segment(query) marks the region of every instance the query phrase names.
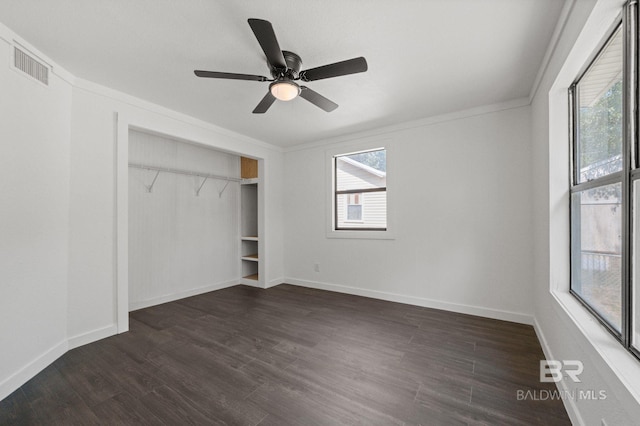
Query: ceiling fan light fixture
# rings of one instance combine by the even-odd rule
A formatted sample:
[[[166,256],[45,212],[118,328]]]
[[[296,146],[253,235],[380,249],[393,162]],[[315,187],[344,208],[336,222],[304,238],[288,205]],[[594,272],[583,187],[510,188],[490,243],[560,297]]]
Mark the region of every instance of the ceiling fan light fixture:
[[[277,99],[283,101],[289,101],[293,99],[299,95],[301,91],[300,87],[295,83],[291,81],[287,80],[280,80],[275,82],[271,83],[270,87],[270,91],[273,96]]]

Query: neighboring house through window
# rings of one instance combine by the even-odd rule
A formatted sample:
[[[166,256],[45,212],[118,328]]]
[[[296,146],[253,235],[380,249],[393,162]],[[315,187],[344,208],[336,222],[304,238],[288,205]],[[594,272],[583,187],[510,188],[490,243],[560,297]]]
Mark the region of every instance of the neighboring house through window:
[[[347,217],[346,221],[351,221],[349,222],[358,221],[362,221],[363,216],[362,211],[362,202],[361,204],[363,194],[359,193],[353,194],[348,194],[347,199]]]

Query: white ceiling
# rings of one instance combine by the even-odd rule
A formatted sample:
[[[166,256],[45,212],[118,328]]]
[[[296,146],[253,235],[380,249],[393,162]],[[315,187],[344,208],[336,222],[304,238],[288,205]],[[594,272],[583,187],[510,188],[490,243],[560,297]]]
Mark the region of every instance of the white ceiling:
[[[416,119],[529,96],[565,0],[303,0],[296,1],[216,0],[1,0],[0,21],[73,74],[257,139],[284,147]],[[305,69],[360,56],[367,58],[369,72],[306,83],[310,87],[341,106],[328,114],[299,97],[290,102],[276,102],[264,116],[251,113],[268,89],[268,82],[205,79],[194,77],[193,69],[264,75],[270,78],[263,53],[247,22],[248,17],[266,19],[272,23],[281,48],[301,55]]]

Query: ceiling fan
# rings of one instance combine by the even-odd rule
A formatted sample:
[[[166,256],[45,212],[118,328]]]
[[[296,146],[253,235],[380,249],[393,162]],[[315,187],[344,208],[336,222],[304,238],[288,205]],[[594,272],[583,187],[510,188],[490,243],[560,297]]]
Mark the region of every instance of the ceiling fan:
[[[302,63],[301,57],[292,52],[281,50],[274,32],[272,25],[269,21],[258,19],[248,19],[249,24],[266,56],[272,79],[263,76],[211,71],[194,70],[195,75],[199,77],[256,81],[270,81],[269,91],[252,112],[258,114],[265,113],[276,100],[289,101],[299,96],[327,112],[335,110],[339,105],[305,86],[297,84],[296,81],[307,82],[368,71],[368,66],[364,57],[359,57],[306,70],[300,71]]]

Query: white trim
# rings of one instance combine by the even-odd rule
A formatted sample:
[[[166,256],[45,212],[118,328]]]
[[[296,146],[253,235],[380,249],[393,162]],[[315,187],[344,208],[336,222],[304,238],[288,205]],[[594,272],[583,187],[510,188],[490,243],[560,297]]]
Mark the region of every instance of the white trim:
[[[258,252],[260,259],[258,263],[258,284],[260,288],[265,288],[265,285],[267,277],[267,263],[269,256],[268,250],[266,250],[268,239],[267,234],[265,231],[268,227],[266,220],[266,206],[267,206],[265,186],[266,174],[265,159],[259,158],[258,163],[257,202],[258,202],[257,220],[258,228]]]
[[[562,398],[563,403],[573,425],[585,425],[585,423],[581,416],[575,400],[572,398]],[[540,325],[537,319],[534,316],[534,322],[533,326],[544,353],[546,359],[551,360],[555,359]],[[559,391],[563,394],[570,394],[570,391],[564,379],[555,383]]]
[[[61,356],[68,350],[68,341],[65,339],[54,346],[33,360],[28,363],[18,371],[0,383],[0,401],[2,400],[18,389],[25,383],[43,370]]]
[[[119,332],[118,325],[125,325],[119,322],[119,314],[118,310],[119,304],[119,298],[122,294],[122,290],[118,286],[120,278],[118,274],[118,266],[119,262],[118,255],[118,213],[119,197],[120,189],[118,186],[118,178],[119,174],[118,167],[118,154],[121,148],[118,144],[119,138],[119,127],[118,113],[114,111],[113,116],[113,162],[112,166],[113,176],[113,192],[112,196],[113,208],[113,215],[112,232],[113,244],[112,253],[113,257],[112,268],[112,284],[114,291],[113,312],[113,316],[116,326],[116,334]],[[128,331],[128,317],[127,321],[124,331]]]
[[[132,302],[129,306],[129,311],[133,311],[161,304],[166,303],[201,294],[234,286],[239,284],[239,280],[235,279],[233,280],[211,284],[206,286],[170,294],[139,302]]]
[[[480,106],[463,110],[424,118],[397,124],[359,132],[337,136],[332,138],[308,142],[283,148],[284,153],[323,147],[330,148],[331,146],[350,142],[357,142],[361,139],[382,136],[404,130],[429,126],[446,122],[455,121],[476,116],[529,106],[530,104],[528,96],[508,101],[494,104]]]
[[[118,329],[117,324],[112,324],[107,326],[84,333],[74,336],[68,338],[68,350],[69,350],[112,336],[118,333]]]
[[[556,308],[568,316],[608,368],[636,401],[640,404],[640,364],[637,359],[624,348],[570,293],[561,291],[552,291],[551,293],[557,303]]]
[[[122,115],[115,112],[114,117],[117,126],[115,166],[116,174],[116,231],[116,254],[115,258],[116,280],[115,286],[116,292],[116,318],[119,334],[129,330],[129,314],[128,251],[128,145],[129,123]]]
[[[355,239],[378,240],[392,240],[396,239],[395,234],[390,231],[388,226],[386,231],[382,230],[378,231],[362,230],[363,231],[355,230],[328,230],[326,234],[326,238],[335,239]]]
[[[508,311],[442,301],[414,296],[404,295],[337,284],[297,279],[286,276],[285,283],[298,286],[355,295],[394,302],[460,313],[513,322],[530,325],[534,323],[534,316]]]
[[[265,289],[271,288],[284,283],[286,282],[284,277],[278,277],[280,278],[273,279],[269,281],[266,285]]]
[[[534,98],[536,95],[543,78],[546,73],[551,60],[555,52],[559,42],[562,36],[574,6],[576,4],[576,0],[566,0],[557,22],[541,64],[538,71],[528,97],[529,103],[532,103]]]

